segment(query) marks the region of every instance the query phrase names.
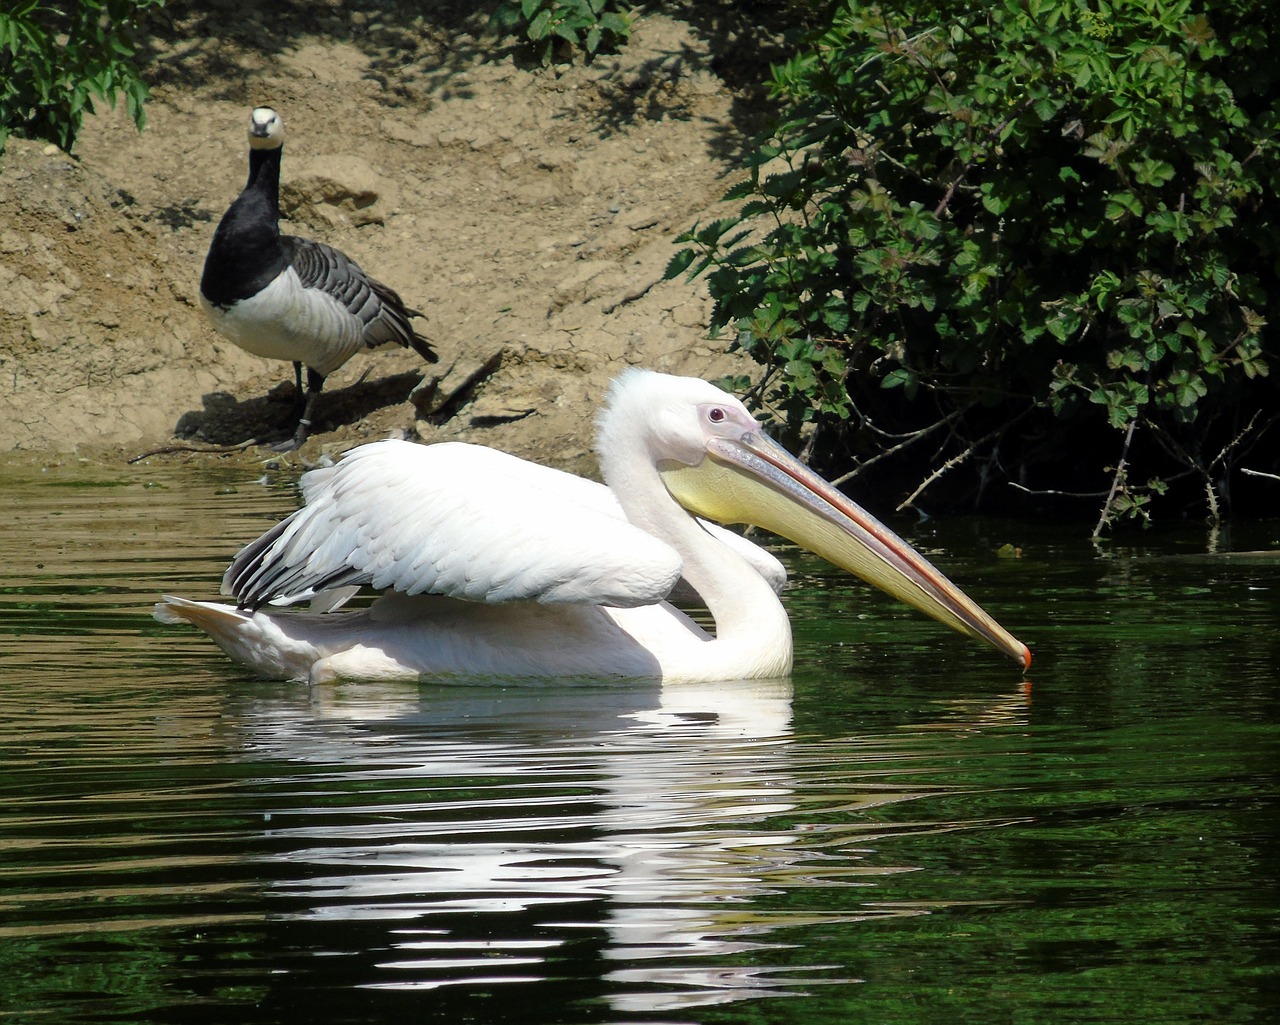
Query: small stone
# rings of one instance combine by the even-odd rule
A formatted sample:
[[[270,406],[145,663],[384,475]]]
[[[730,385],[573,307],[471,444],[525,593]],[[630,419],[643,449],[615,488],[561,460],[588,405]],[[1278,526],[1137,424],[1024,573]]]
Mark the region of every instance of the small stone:
[[[318,157],[303,164],[282,189],[282,207],[288,216],[317,214],[327,222],[346,220],[357,226],[384,222],[383,211],[390,203],[373,208],[392,191],[390,182],[379,174],[363,158],[352,155],[332,155]]]

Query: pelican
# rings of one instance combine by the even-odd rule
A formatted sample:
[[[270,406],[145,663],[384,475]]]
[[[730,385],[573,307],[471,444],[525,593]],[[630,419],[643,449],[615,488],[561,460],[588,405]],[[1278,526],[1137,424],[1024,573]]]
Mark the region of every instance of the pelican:
[[[782,568],[763,548],[714,524],[753,524],[794,541],[964,634],[988,643],[1028,667],[1031,653],[907,543],[770,439],[741,402],[707,382],[632,369],[613,382],[596,428],[603,485],[480,446],[458,443],[419,445],[388,439],[352,449],[333,466],[310,471],[301,478],[304,506],[238,552],[221,583],[236,605],[164,597],[154,612],[162,623],[190,623],[206,631],[227,654],[267,677],[316,682],[338,679],[631,678],[690,683],[786,677],[794,661],[790,621],[777,594]],[[668,600],[680,586],[694,591],[715,623],[709,634]],[[362,586],[383,592],[368,608],[337,611]],[[308,600],[307,612],[280,609]]]

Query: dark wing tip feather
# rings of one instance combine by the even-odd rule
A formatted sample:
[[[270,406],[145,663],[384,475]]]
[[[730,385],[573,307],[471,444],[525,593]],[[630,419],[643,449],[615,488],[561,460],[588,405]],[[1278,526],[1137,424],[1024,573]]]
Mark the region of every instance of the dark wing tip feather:
[[[287,517],[239,551],[223,576],[221,588],[222,593],[234,597],[240,609],[250,608],[256,610],[272,597],[270,580],[264,578],[272,567],[271,563],[263,561],[267,551],[287,528],[293,517]]]
[[[412,347],[426,362],[433,363],[438,362],[439,357],[432,347],[429,340],[414,330],[409,320],[415,317],[425,319],[425,315],[418,310],[407,307],[397,292],[389,286],[375,279],[369,278],[369,284],[382,304],[381,313],[394,324],[394,330],[402,345]]]
[[[429,340],[414,331],[409,345],[428,363],[435,363],[439,361],[439,356],[431,346]]]
[[[221,592],[235,598],[238,609],[257,611],[262,605],[291,594],[316,593],[335,587],[354,585],[364,586],[370,583],[370,574],[351,566],[341,566],[324,575],[309,575],[303,566],[299,566],[271,554],[271,548],[290,527],[293,521],[303,510],[279,522],[258,538],[244,547],[235,557],[223,577]]]

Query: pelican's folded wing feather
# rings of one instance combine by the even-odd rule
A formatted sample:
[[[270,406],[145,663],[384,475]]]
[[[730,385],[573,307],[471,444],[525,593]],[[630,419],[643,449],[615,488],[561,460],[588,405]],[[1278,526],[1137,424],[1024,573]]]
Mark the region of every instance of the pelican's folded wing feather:
[[[412,595],[428,593],[486,602],[521,600],[625,606],[650,604],[664,599],[680,577],[681,560],[672,548],[622,519],[613,495],[602,485],[482,447],[452,442],[425,446],[390,440],[366,445],[347,453],[335,466],[312,471],[301,478],[305,506],[243,549],[225,574],[222,589],[244,606],[291,604],[337,588],[363,585]]]

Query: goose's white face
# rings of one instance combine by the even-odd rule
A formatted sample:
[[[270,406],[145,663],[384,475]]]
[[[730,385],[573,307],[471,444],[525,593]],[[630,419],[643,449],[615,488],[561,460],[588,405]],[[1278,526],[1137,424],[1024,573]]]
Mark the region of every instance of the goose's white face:
[[[248,133],[250,147],[254,149],[271,149],[280,147],[284,140],[284,123],[280,116],[271,107],[258,107],[252,111]]]

